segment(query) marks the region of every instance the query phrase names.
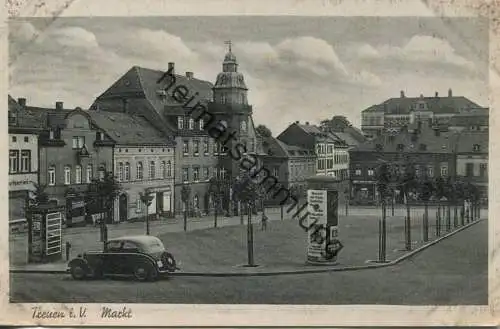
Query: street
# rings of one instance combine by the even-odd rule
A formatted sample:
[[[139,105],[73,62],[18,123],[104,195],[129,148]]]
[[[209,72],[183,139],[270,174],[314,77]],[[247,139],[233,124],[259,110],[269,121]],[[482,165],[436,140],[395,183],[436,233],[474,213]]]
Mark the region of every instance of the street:
[[[403,304],[420,305],[437,304],[441,305],[474,304],[487,304],[487,266],[488,262],[487,237],[488,221],[483,221],[431,247],[396,266],[379,269],[313,274],[255,277],[175,277],[151,283],[139,283],[129,280],[74,281],[67,275],[29,274],[10,274],[10,290],[11,302],[52,302],[63,303],[67,302],[130,303],[228,303],[289,304]]]

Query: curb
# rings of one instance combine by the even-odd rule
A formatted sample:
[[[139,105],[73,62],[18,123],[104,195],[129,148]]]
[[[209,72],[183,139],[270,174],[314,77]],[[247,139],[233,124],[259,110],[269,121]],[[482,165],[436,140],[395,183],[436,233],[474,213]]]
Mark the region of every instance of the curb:
[[[311,269],[280,271],[246,273],[214,272],[201,273],[203,272],[184,272],[170,273],[169,276],[212,277],[248,277],[267,276],[290,275],[311,274],[333,272],[341,272],[363,270],[374,269],[393,266],[398,264],[412,257],[430,247],[486,219],[478,219],[440,237],[394,260],[384,263],[365,265],[339,267],[331,268]],[[38,270],[16,269],[10,269],[9,273],[40,274],[65,274],[69,272],[66,270]]]

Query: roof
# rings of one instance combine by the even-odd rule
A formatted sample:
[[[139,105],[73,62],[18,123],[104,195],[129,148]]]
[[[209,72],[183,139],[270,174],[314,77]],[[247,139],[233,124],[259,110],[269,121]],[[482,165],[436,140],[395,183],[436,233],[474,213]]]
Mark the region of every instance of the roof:
[[[392,136],[388,135],[382,135],[377,137],[372,140],[367,141],[355,147],[352,151],[363,151],[368,152],[377,151],[378,145],[382,146],[381,152],[394,153],[402,152],[409,153],[449,153],[454,152],[456,146],[457,136],[457,132],[440,132],[439,136],[436,136],[434,130],[425,127],[418,133],[414,134],[410,132],[404,131]],[[425,150],[421,149],[420,145],[425,145]],[[403,149],[401,150],[399,145],[403,145]]]
[[[293,123],[296,125],[306,133],[314,137],[318,141],[322,142],[337,143],[335,144],[344,143],[340,139],[330,133],[322,131],[319,127],[315,125],[305,124],[301,124]]]
[[[136,115],[119,112],[93,111],[88,111],[88,112],[95,124],[105,131],[109,136],[112,139],[119,144],[138,145],[142,144],[155,145],[166,145],[173,146],[174,142],[170,138],[163,135],[160,131],[155,128],[144,118]]]
[[[359,145],[361,142],[354,138],[353,135],[347,132],[336,132],[332,133],[334,134],[345,143],[349,146],[351,147]]]
[[[146,99],[153,110],[164,119],[164,113],[179,112],[180,104],[171,96],[175,86],[184,85],[188,90],[188,99],[195,93],[199,93],[195,100],[206,101],[211,100],[213,84],[211,82],[181,75],[175,74],[175,85],[172,86],[168,76],[164,76],[166,72],[137,66],[134,66],[116,81],[103,93],[97,97],[96,101],[103,100],[107,98],[141,96]],[[169,129],[175,131],[177,128],[164,120]],[[193,100],[191,105],[193,106],[198,102]]]
[[[368,112],[384,112],[387,114],[407,114],[414,110],[418,111],[417,103],[425,103],[426,107],[424,110],[436,113],[464,113],[477,111],[477,109],[481,109],[482,107],[463,96],[449,96],[445,97],[407,97],[391,98],[380,104],[373,105],[362,111],[363,113]]]
[[[108,242],[113,241],[117,241],[126,240],[142,244],[154,241],[161,241],[160,239],[155,236],[145,235],[133,235],[129,236],[124,236],[113,238],[108,239]]]
[[[20,128],[39,129],[43,129],[47,120],[47,113],[43,111],[34,111],[30,108],[24,109],[9,95],[8,100],[8,104],[9,112],[15,113],[16,117],[16,124],[9,124],[9,128]]]
[[[466,114],[457,114],[450,119],[450,126],[465,126],[463,127],[474,125],[488,126],[489,124],[489,117],[488,115]]]
[[[262,137],[262,143],[263,153],[267,155],[267,156],[280,157],[287,157],[288,155],[286,150],[283,146],[284,143],[271,136],[267,136],[269,137]]]
[[[465,153],[478,152],[478,151],[474,151],[474,145],[479,145],[479,151],[481,153],[488,153],[489,136],[488,132],[484,131],[463,131],[458,135],[457,144],[457,153]]]
[[[289,145],[279,140],[276,141],[282,146],[282,147],[285,151],[289,157],[302,157],[300,156],[307,157],[315,157],[316,155],[314,151],[315,150],[309,150],[309,149],[298,146],[293,145]]]

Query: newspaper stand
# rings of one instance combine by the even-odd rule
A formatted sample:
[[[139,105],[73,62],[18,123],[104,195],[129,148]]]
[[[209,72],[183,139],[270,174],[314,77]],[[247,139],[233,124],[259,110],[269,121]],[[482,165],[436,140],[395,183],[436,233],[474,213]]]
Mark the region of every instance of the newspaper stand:
[[[27,211],[28,229],[28,263],[46,263],[56,261],[62,259],[62,217],[65,211],[65,206],[56,206],[48,204],[31,206]]]

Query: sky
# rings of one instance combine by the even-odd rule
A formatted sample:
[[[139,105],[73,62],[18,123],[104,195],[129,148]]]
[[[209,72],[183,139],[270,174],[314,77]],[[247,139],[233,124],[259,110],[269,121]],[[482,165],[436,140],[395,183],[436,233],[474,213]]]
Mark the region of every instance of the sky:
[[[488,106],[488,21],[477,18],[456,17],[444,19],[433,17],[365,17],[249,16],[95,17],[33,18],[18,18],[9,20],[9,92],[14,98],[25,97],[28,103],[35,106],[54,106],[56,101],[63,101],[67,108],[90,106],[95,98],[134,65],[166,71],[169,62],[175,62],[176,73],[194,72],[195,77],[214,82],[227,49],[224,41],[231,40],[239,65],[249,89],[248,100],[253,106],[254,122],[268,126],[276,136],[291,123],[297,121],[315,123],[335,115],[344,115],[359,127],[361,111],[372,105],[400,95],[402,89],[408,97],[434,96],[435,92],[446,96],[450,87],[455,95],[462,95],[483,106]]]

